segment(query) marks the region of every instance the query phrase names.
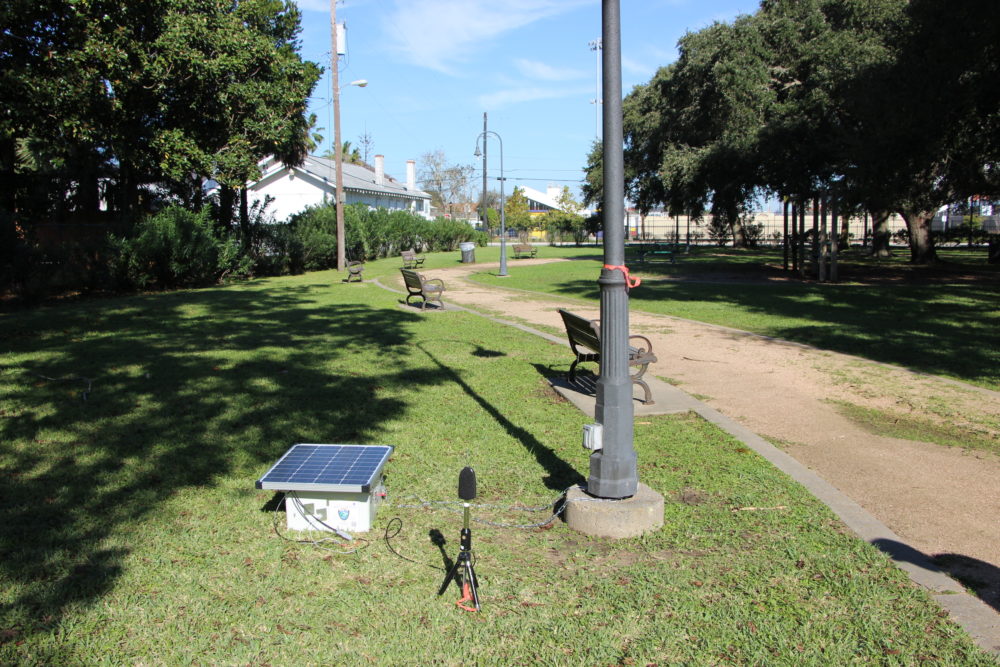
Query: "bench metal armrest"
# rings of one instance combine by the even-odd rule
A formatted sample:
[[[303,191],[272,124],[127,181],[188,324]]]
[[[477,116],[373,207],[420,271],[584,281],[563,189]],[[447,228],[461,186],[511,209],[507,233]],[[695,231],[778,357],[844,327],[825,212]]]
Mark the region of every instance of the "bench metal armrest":
[[[630,345],[638,350],[637,356],[644,356],[648,354],[652,354],[652,342],[645,336],[637,334],[634,334],[629,336]],[[637,345],[632,343],[633,340],[641,341],[645,345]]]
[[[432,284],[430,283],[435,283],[439,285],[439,289],[443,291],[446,288],[442,279],[423,279],[422,277],[422,281],[425,286]]]

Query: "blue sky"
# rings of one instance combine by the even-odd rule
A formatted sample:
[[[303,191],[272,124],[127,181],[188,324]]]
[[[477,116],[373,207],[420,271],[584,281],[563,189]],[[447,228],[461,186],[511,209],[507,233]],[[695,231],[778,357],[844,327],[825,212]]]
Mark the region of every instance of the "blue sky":
[[[519,184],[544,191],[548,185],[569,185],[577,196],[585,159],[598,129],[598,55],[589,45],[601,35],[601,2],[597,0],[340,0],[336,19],[347,24],[347,56],[340,61],[340,85],[359,79],[369,80],[367,88],[344,87],[341,96],[341,137],[358,147],[361,135],[368,133],[373,141],[372,154],[384,154],[386,171],[402,181],[407,161],[441,149],[449,164],[471,164],[481,185],[481,160],[473,156],[485,111],[489,116],[489,129],[502,136],[506,191]],[[683,34],[757,10],[758,0],[621,0],[623,94],[649,80],[658,68],[677,59],[676,43]],[[297,0],[303,13],[302,56],[330,68],[330,27],[329,0]],[[309,108],[317,114],[327,150],[333,137],[329,72],[317,86]],[[499,189],[495,179],[500,169],[498,143],[491,137],[489,151],[491,189]]]

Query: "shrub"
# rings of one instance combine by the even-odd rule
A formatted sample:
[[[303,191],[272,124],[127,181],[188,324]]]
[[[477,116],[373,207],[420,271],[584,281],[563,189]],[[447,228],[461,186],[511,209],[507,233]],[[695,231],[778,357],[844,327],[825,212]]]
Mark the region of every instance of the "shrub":
[[[428,221],[419,216],[404,210],[372,209],[362,203],[346,206],[344,213],[345,237],[345,257],[349,260],[365,261],[397,255],[403,250],[412,248],[418,251],[444,251],[455,250],[459,243],[470,241],[485,245],[487,238],[485,234],[474,229],[466,222],[442,219]],[[290,222],[294,235],[305,254],[305,270],[316,270],[334,267],[336,263],[336,213],[333,205],[322,205],[310,208],[293,217]]]
[[[292,216],[289,223],[302,250],[304,269],[310,271],[328,269],[336,266],[337,251],[336,246],[336,211],[332,205],[318,205],[310,207],[299,213]]]
[[[727,245],[731,236],[731,228],[730,224],[722,219],[718,216],[713,216],[706,226],[706,232],[709,239],[719,247],[723,247]]]
[[[256,231],[256,241],[253,271],[255,275],[261,276],[265,275],[274,276],[278,275],[301,274],[305,269],[305,249],[300,239],[290,224],[286,223],[263,225]]]
[[[220,266],[220,256],[231,262],[231,255],[222,252],[222,244],[213,231],[212,223],[207,209],[196,212],[173,206],[143,220],[137,225],[135,235],[130,239],[120,239],[112,243],[118,254],[112,271],[120,285],[147,288],[193,287],[216,283],[227,267]]]
[[[758,248],[760,245],[764,237],[764,225],[759,223],[749,223],[744,225],[744,236],[747,248]]]

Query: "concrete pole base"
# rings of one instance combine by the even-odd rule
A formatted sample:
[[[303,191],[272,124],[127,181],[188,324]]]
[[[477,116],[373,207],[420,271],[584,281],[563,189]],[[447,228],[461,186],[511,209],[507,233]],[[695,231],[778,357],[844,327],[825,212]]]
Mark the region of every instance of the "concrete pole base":
[[[579,485],[572,487],[567,491],[564,515],[566,523],[574,530],[592,536],[616,539],[635,537],[662,527],[664,520],[664,497],[640,482],[635,495],[627,499],[617,500],[596,498],[586,493],[585,489]]]

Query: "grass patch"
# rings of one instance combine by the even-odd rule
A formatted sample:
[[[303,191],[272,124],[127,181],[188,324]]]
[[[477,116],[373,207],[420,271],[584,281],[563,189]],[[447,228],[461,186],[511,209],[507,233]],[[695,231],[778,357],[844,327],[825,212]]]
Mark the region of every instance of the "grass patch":
[[[924,419],[910,415],[903,415],[856,405],[848,402],[832,400],[828,402],[835,406],[838,412],[874,435],[923,442],[928,442],[945,446],[984,451],[1000,455],[1000,443],[992,436],[965,428],[957,424],[947,424]]]
[[[565,348],[464,312],[418,313],[398,307],[399,298],[369,283],[344,285],[332,271],[215,289],[99,300],[0,316],[0,551],[0,664],[198,663],[581,664],[713,663],[788,664],[893,663],[908,659],[974,665],[994,663],[879,551],[849,535],[828,509],[737,441],[696,417],[645,418],[634,429],[641,479],[667,497],[665,527],[642,538],[614,542],[580,536],[558,521],[548,529],[517,530],[477,524],[475,542],[484,613],[468,614],[455,609],[456,590],[436,596],[447,562],[457,554],[460,515],[412,500],[454,501],[458,469],[471,463],[479,473],[479,504],[543,506],[586,475],[587,459],[578,442],[586,417],[552,395],[544,376],[566,370]],[[357,554],[346,555],[283,541],[271,530],[275,494],[253,489],[254,481],[295,442],[388,443],[397,447],[386,469],[390,499]],[[527,523],[519,510],[478,507],[473,515],[498,522]],[[395,556],[380,537],[394,517],[403,523],[390,545],[408,561]],[[747,506],[788,509],[735,512]]]

